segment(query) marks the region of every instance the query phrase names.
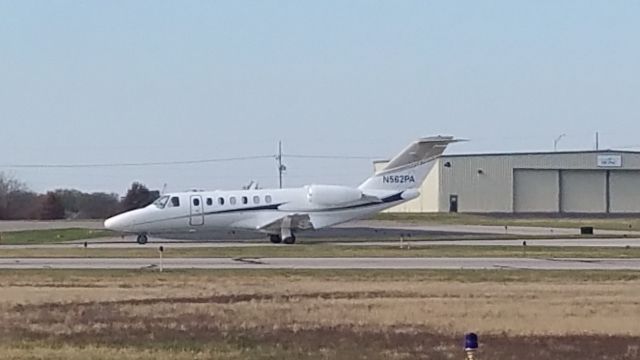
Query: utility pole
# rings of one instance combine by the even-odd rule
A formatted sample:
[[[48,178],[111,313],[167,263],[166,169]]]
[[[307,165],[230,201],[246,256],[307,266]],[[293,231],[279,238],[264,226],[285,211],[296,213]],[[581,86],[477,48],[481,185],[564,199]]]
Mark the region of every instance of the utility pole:
[[[278,146],[278,154],[276,158],[278,164],[279,184],[279,188],[282,188],[283,184],[282,181],[283,173],[286,169],[286,167],[282,162],[282,141],[279,141]]]
[[[595,149],[596,151],[599,150],[599,132],[596,132],[595,135]]]

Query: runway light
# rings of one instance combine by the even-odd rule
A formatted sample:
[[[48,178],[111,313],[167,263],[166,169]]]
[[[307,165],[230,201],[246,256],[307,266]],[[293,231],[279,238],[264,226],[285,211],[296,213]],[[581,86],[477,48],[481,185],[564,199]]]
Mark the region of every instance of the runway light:
[[[159,246],[158,251],[159,249],[160,265],[160,272],[163,272],[163,256],[164,248],[163,246]]]
[[[466,354],[466,359],[469,360],[474,360],[475,358],[475,354],[478,348],[478,336],[474,333],[469,333],[465,335],[464,349]]]

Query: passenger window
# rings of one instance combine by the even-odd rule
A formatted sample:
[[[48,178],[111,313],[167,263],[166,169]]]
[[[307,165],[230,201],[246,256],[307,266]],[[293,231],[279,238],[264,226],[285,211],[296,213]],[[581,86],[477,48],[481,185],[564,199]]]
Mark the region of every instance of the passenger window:
[[[179,197],[172,197],[171,200],[170,206],[173,207],[179,207],[180,205]]]
[[[200,200],[198,198],[194,198],[193,201],[193,205],[195,206],[199,206],[200,204]]]
[[[247,204],[248,202],[248,198],[245,196],[243,196],[242,199],[242,204]]]
[[[218,203],[220,206],[224,205],[224,198],[220,197],[218,199]]]
[[[236,198],[234,197],[230,197],[229,201],[230,205],[235,205],[236,203]]]
[[[272,202],[272,197],[270,195],[266,195],[265,197],[265,201],[268,205],[269,204]]]
[[[259,204],[260,202],[260,197],[258,196],[254,196],[253,199],[253,203],[255,204]]]
[[[207,198],[206,203],[208,206],[212,206],[213,205],[213,201],[212,198]]]

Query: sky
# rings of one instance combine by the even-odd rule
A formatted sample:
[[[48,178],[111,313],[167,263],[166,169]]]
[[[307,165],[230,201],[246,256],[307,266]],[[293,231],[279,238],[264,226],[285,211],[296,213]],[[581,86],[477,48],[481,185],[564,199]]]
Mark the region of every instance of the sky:
[[[278,141],[282,140],[284,154],[350,156],[355,159],[283,158],[287,168],[284,178],[285,187],[317,183],[357,185],[372,173],[372,159],[390,158],[415,138],[432,135],[454,135],[471,141],[451,146],[448,153],[532,151],[552,151],[554,138],[566,134],[558,144],[559,150],[594,149],[594,132],[600,132],[601,148],[640,149],[640,2],[631,0],[449,1],[329,1],[163,1],[159,0],[63,1],[0,0],[0,171],[21,180],[38,193],[57,188],[124,193],[132,181],[140,181],[152,188],[179,191],[190,189],[234,189],[256,179],[262,187],[278,186],[275,158],[180,165],[72,168],[21,168],[16,165],[145,163],[276,155]]]

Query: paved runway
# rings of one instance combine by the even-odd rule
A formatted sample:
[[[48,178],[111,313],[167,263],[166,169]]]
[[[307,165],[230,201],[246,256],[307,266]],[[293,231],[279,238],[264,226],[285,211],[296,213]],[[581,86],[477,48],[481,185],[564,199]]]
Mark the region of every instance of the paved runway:
[[[524,241],[529,246],[564,247],[640,247],[640,238],[560,238],[556,239],[515,239],[511,240],[499,239],[458,240],[442,240],[410,241],[404,244],[417,247],[420,246],[523,246]],[[399,241],[378,241],[376,242],[351,242],[333,243],[338,245],[361,246],[399,246]]]
[[[489,239],[465,240],[437,240],[409,241],[404,242],[405,246],[415,247],[426,246],[522,246],[524,240],[528,246],[563,247],[640,247],[640,238],[581,238],[537,239],[522,239],[508,240],[487,238]],[[266,240],[256,241],[191,241],[183,240],[151,239],[147,245],[138,245],[133,237],[124,238],[107,238],[87,240],[88,247],[94,249],[128,249],[155,248],[161,245],[167,248],[215,248],[238,247],[274,246],[290,246],[281,244],[275,245]],[[84,248],[84,241],[74,241],[74,242],[26,245],[0,245],[0,252],[4,249],[39,249],[62,248]],[[396,241],[364,241],[326,242],[326,244],[342,246],[400,246],[400,240]],[[304,240],[300,240],[300,245],[304,245]]]
[[[578,235],[579,229],[575,228],[562,228],[519,226],[510,226],[506,228],[504,226],[445,224],[418,224],[400,221],[378,220],[357,220],[334,227],[313,232],[306,232],[304,236],[315,237],[330,237],[339,236],[364,237],[373,235],[398,235],[402,233],[417,235],[423,233],[436,234],[503,234],[536,236],[555,235]],[[2,220],[0,224],[0,232],[53,229],[76,228],[103,229],[103,220],[69,220],[47,221],[8,221]],[[257,239],[256,233],[239,231],[231,233],[227,231],[218,231],[211,234],[202,234],[202,239],[244,239],[248,238]],[[640,235],[640,232],[632,231],[601,230],[597,228],[596,235],[614,235],[633,234]],[[348,234],[343,235],[344,230],[348,230]]]
[[[163,260],[162,265],[165,269],[526,269],[549,270],[640,270],[640,259],[541,259],[519,258],[250,258],[242,259],[220,258],[172,258]],[[132,258],[128,259],[118,258],[91,259],[79,258],[22,258],[20,259],[0,259],[0,269],[149,269],[160,268],[160,259]]]
[[[640,247],[640,238],[570,238],[548,239],[517,239],[511,240],[486,238],[474,240],[428,240],[414,241],[408,240],[404,244],[411,247],[428,246],[522,246],[524,240],[528,246],[565,247]],[[184,240],[152,239],[145,245],[138,245],[133,237],[123,239],[118,237],[87,240],[88,247],[95,249],[127,249],[154,248],[161,245],[167,248],[210,248],[233,247],[280,246],[290,246],[288,245],[275,245],[266,240],[252,241],[190,241]],[[0,245],[0,250],[5,249],[36,249],[59,248],[84,248],[84,241],[71,242],[50,244],[18,245]],[[400,246],[400,240],[395,241],[338,241],[326,242],[326,244],[342,246]],[[304,245],[304,238],[299,245]]]
[[[516,226],[484,225],[439,224],[416,224],[399,221],[367,220],[361,220],[344,224],[338,226],[343,228],[356,227],[366,227],[386,229],[401,229],[411,231],[423,231],[451,233],[480,234],[499,234],[537,236],[557,236],[580,235],[580,228],[574,228],[543,227],[525,226]],[[622,236],[625,234],[636,235],[640,235],[640,232],[632,230],[611,230],[595,229],[595,235],[613,235]]]
[[[582,246],[605,247],[640,247],[640,232],[626,231],[596,231],[600,235],[614,236],[617,238],[572,238],[568,235],[577,235],[578,229],[526,227],[512,227],[465,225],[418,225],[392,221],[362,220],[348,223],[331,228],[305,232],[299,235],[299,243],[316,243],[331,240],[332,244],[347,246],[399,246],[400,237],[408,240],[411,246],[457,245],[496,246],[522,246],[524,239],[516,239],[521,236],[547,236],[554,239],[525,239],[528,246]],[[162,245],[166,247],[183,248],[272,246],[263,235],[246,231],[217,231],[213,232],[177,235],[167,239],[152,237],[146,247],[156,247]],[[98,228],[102,226],[100,221],[0,221],[0,231],[5,229],[88,227]],[[120,237],[92,239],[86,240],[90,248],[140,248],[132,235],[124,239]],[[83,246],[84,240],[72,242],[43,244],[35,245],[0,245],[0,249],[35,248],[74,248]],[[499,239],[506,236],[517,238],[513,240]],[[445,240],[412,240],[417,238],[428,239],[447,239]],[[474,239],[469,241],[471,234]],[[554,238],[559,236],[568,238]],[[462,240],[450,240],[458,238]]]
[[[301,239],[373,239],[381,240],[398,239],[402,236],[414,238],[452,237],[485,236],[489,237],[498,235],[503,236],[553,237],[564,236],[576,236],[580,234],[580,230],[576,228],[560,228],[513,226],[506,228],[502,226],[443,224],[445,225],[419,225],[393,221],[361,220],[339,225],[333,227],[299,233]],[[237,230],[235,231],[209,231],[201,233],[195,232],[187,234],[171,234],[164,237],[171,239],[206,240],[212,241],[227,240],[264,240],[265,236],[254,232]],[[595,235],[622,236],[640,236],[640,232],[632,231],[606,230],[595,229]]]

